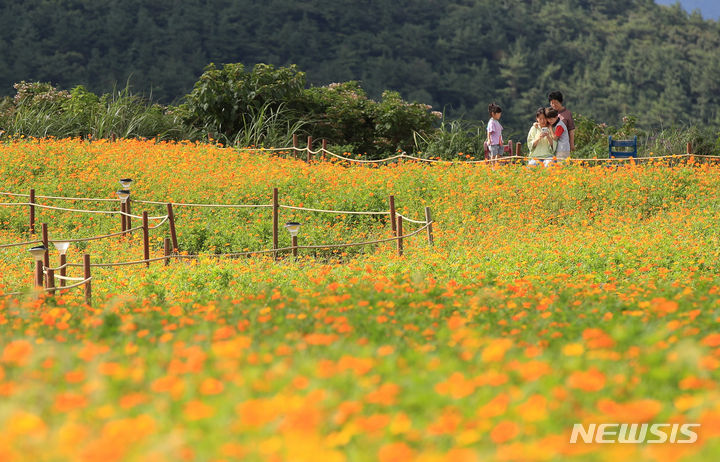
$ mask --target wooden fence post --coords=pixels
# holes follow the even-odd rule
[[[31,234],[35,234],[35,206],[34,208],[35,200],[35,189],[30,189],[30,193],[29,202],[30,203],[29,210],[29,229]]]
[[[126,210],[125,202],[120,201],[120,205],[121,231],[123,236],[125,235],[127,230],[126,223],[126,218],[125,213],[127,213]]]
[[[47,280],[47,286],[50,294],[55,294],[55,279],[54,270],[52,269],[47,269],[47,274],[46,272]]]
[[[687,142],[686,149],[686,154],[692,154],[692,146],[691,142]]]
[[[272,204],[273,220],[273,249],[276,250],[278,249],[278,233],[279,211],[278,192],[278,188],[273,188]],[[274,258],[277,259],[277,252],[274,252]]]
[[[63,266],[67,263],[67,258],[66,254],[61,254],[60,257],[60,276],[62,277],[60,280],[60,286],[63,287],[67,284],[66,283],[64,277],[66,277],[67,272],[66,271],[66,267]]]
[[[34,279],[34,283],[36,288],[42,288],[44,280],[43,275],[43,264],[42,260],[36,260],[35,265]]]
[[[397,219],[397,253],[400,258],[403,254],[403,220],[402,216],[398,216]]]
[[[175,221],[173,207],[172,203],[167,203],[167,210],[169,226],[171,236],[172,244],[172,252],[178,252],[179,250],[176,231]]]
[[[427,227],[427,231],[428,243],[431,245],[435,244],[434,243],[432,229],[432,221],[430,207],[425,206],[425,215]]]
[[[164,240],[164,254],[165,258],[164,263],[166,267],[167,265],[168,267],[170,258],[171,252],[171,238],[166,237]]]
[[[44,268],[49,268],[49,244],[48,231],[48,227],[47,223],[41,223],[41,230],[42,242],[45,247],[44,257],[43,258],[43,262]],[[46,287],[48,287],[47,280],[48,282],[48,277],[45,277]]]
[[[517,142],[516,145],[515,155],[517,156],[521,156],[522,155],[521,150],[522,145],[521,142]]]
[[[396,217],[395,200],[394,195],[390,195],[389,198],[390,216],[392,235],[396,237]]]
[[[313,140],[312,136],[308,136],[307,143],[307,163],[310,163],[312,159],[312,151],[311,153],[312,148],[312,144]]]
[[[90,280],[91,276],[90,255],[85,253],[83,256],[83,272],[85,281],[85,300],[86,304],[90,306],[92,301],[92,286]]]
[[[149,260],[150,256],[149,251],[149,225],[148,212],[143,210],[142,215],[143,241],[143,254],[146,266],[147,267],[151,266]]]
[[[292,254],[295,260],[297,260],[298,252],[298,239],[297,235],[293,235],[295,236],[292,236]]]
[[[126,230],[129,230],[128,231],[132,228],[131,223],[131,216],[130,218],[131,210],[131,201],[130,197],[128,197],[125,204],[127,216],[126,217]]]
[[[324,162],[326,159],[327,145],[327,141],[326,139],[322,139],[322,154],[321,158]]]

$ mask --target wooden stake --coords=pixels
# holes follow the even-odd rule
[[[174,213],[172,203],[167,203],[167,209],[168,219],[171,237],[172,243],[172,249],[173,253],[179,251],[179,248],[177,238],[175,222]]]
[[[272,201],[273,221],[273,249],[276,250],[278,249],[278,233],[279,211],[278,192],[278,188],[274,188],[273,191]],[[274,254],[275,259],[277,259],[277,251]]]
[[[168,258],[171,254],[172,253],[171,246],[171,239],[166,237],[164,240],[164,256],[166,257],[164,262],[165,266],[169,265],[170,258]]]
[[[65,254],[61,254],[63,255],[60,255],[60,265],[61,267],[60,272],[60,276],[65,277],[67,272],[66,271],[66,267],[62,267],[67,263],[67,257]],[[64,279],[60,279],[60,286],[63,287],[67,284],[66,283]]]
[[[430,207],[425,206],[425,215],[427,227],[427,232],[428,242],[431,246],[432,245],[434,244],[432,228],[432,221]]]
[[[90,255],[85,253],[83,256],[83,267],[84,279],[88,281],[85,284],[85,301],[87,305],[91,306],[92,298],[92,286],[90,280],[91,276]]]
[[[686,153],[688,154],[692,154],[692,146],[691,142],[687,142],[686,149]]]
[[[143,250],[144,250],[143,254],[146,266],[147,267],[151,266],[149,260],[150,256],[149,251],[149,225],[148,212],[143,210],[142,215],[143,241]]]
[[[30,189],[30,194],[29,201],[30,205],[29,208],[29,228],[31,234],[35,234],[35,206],[34,208],[35,200],[35,189]]]
[[[127,229],[126,224],[126,220],[125,213],[127,213],[126,210],[125,202],[121,201],[120,206],[121,216],[120,214],[121,220],[121,232],[125,235]]]
[[[397,236],[396,229],[397,229],[396,224],[396,217],[395,200],[394,195],[390,195],[389,197],[390,217],[392,233],[393,236]]]
[[[298,247],[297,249],[298,244],[298,240],[297,236],[292,236],[292,254],[295,260],[296,258],[297,260],[298,252]]]
[[[49,244],[48,231],[48,227],[47,223],[41,223],[41,230],[42,242],[46,249],[44,253],[43,262],[45,268],[49,267]],[[46,284],[47,288],[47,283],[48,277],[45,278]]]
[[[35,270],[34,279],[35,287],[38,288],[42,288],[43,286],[43,264],[42,260],[37,260],[35,264]]]
[[[402,216],[398,216],[397,219],[397,253],[400,258],[403,254],[403,220]]]
[[[128,197],[125,206],[126,204],[126,213],[128,214],[126,217],[126,230],[129,230],[128,231],[132,228],[130,215],[131,213],[131,201],[130,197]]]
[[[54,270],[50,269],[47,269],[47,284],[49,291],[50,294],[55,294],[55,279]]]
[[[517,156],[521,156],[521,146],[522,146],[521,142],[517,142],[516,144],[515,155]]]

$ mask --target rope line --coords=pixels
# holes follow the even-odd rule
[[[49,243],[64,242],[84,242],[103,239],[107,238],[121,235],[142,229],[142,226],[138,226],[127,230],[104,235],[90,237],[88,238],[58,239],[60,238],[52,239],[47,240]]]
[[[186,255],[176,254],[147,259],[112,263],[91,263],[89,267],[110,267],[135,265],[171,259],[219,258],[245,256],[256,254],[275,253],[277,252],[290,251],[294,249],[317,249],[340,248],[369,245],[404,239],[414,236],[435,222],[431,221],[423,226],[412,232],[402,236],[398,236],[376,240],[341,244],[330,244],[308,245],[293,247],[286,247],[275,249],[267,249],[244,252],[219,254],[193,255]],[[67,263],[66,266],[71,267],[83,267],[83,264],[73,263]]]
[[[387,215],[391,212],[381,211],[349,211],[329,210],[308,208],[302,207],[283,205],[279,205],[280,208],[296,210],[310,211],[315,212],[323,213],[344,214],[369,215]]]
[[[328,155],[345,161],[359,163],[381,163],[403,158],[422,162],[452,164],[467,164],[482,163],[501,162],[509,160],[518,159],[528,160],[531,157],[512,155],[514,156],[505,156],[494,159],[473,160],[469,161],[432,159],[418,157],[410,155],[404,152],[400,154],[381,159],[372,160],[354,159],[337,154],[323,148],[314,151],[306,147],[300,148],[295,146],[286,148],[266,148],[254,149],[254,151],[291,151],[308,152],[313,155],[324,153]],[[701,154],[671,154],[673,155],[630,158],[610,158],[588,159],[577,159],[570,158],[565,160],[580,162],[584,161],[603,162],[618,160],[650,160],[674,158],[692,157],[712,159],[720,159],[720,156],[707,155]]]
[[[97,201],[118,202],[120,199],[94,198],[76,197],[54,196],[49,196],[37,195],[34,197],[45,199],[63,200],[76,201]],[[30,197],[30,194],[22,194],[7,192],[0,192],[0,195],[20,197]]]
[[[19,242],[20,243],[6,244],[0,245],[0,249],[14,247],[20,246],[24,246],[34,244],[42,243],[42,240],[33,240],[35,241]]]
[[[42,289],[46,292],[55,290],[56,291],[60,291],[64,290],[71,289],[81,286],[92,280],[92,275],[90,278],[84,279],[77,283],[72,285],[61,287],[52,288],[48,288]]]
[[[43,270],[45,273],[50,270],[57,271],[67,267],[68,265],[68,263],[66,263],[58,267],[52,268],[54,267],[47,267],[43,266]]]
[[[92,276],[86,279],[80,278],[62,278],[64,279],[81,280],[77,283],[69,286],[50,288],[43,288],[42,292],[58,291],[62,291],[70,289],[76,288],[83,285],[92,280]],[[27,291],[19,291],[10,293],[0,294],[0,298],[8,297],[27,294]],[[56,278],[61,278],[60,276],[56,276]]]
[[[55,275],[55,278],[60,280],[77,281],[84,281],[84,278],[82,277],[70,277],[58,275]]]
[[[192,203],[172,203],[173,206],[196,207],[205,207],[246,208],[259,208],[272,207],[272,204],[214,204]],[[141,203],[145,204],[162,205],[168,204],[169,202],[152,201],[140,200],[133,200],[133,202]]]
[[[428,222],[424,220],[420,221],[411,219],[401,214],[396,212],[396,215],[401,217],[406,221],[417,224],[425,224]]]
[[[0,298],[9,297],[20,295],[24,294],[26,292],[14,292],[10,293],[0,294]]]
[[[122,262],[110,263],[91,263],[89,267],[108,267],[123,266],[127,266],[146,263],[163,260],[173,257],[171,256],[164,256],[155,258],[139,260]],[[73,263],[69,263],[68,266],[71,267],[83,267],[83,264]]]
[[[340,244],[318,245],[297,246],[298,249],[313,249],[336,248],[340,248],[356,246],[361,246],[387,242],[392,241],[408,238],[414,236],[431,225],[434,222],[432,221],[419,228],[411,233],[399,236],[371,241],[368,241],[352,243]]]
[[[169,215],[166,215],[162,220],[161,222],[154,226],[149,226],[149,229],[156,229],[163,225],[164,224],[169,220]]]

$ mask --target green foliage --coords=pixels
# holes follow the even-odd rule
[[[372,100],[368,99],[358,82],[352,81],[341,83],[334,83],[327,86],[310,88],[304,92],[301,99],[296,103],[300,111],[311,114],[313,136],[317,138],[323,138],[336,145],[344,145],[348,151],[360,153],[369,151],[374,152],[373,140],[374,128],[371,111]]]
[[[212,134],[224,141],[236,139],[238,133],[248,128],[249,119],[264,117],[268,112],[274,112],[276,121],[283,112],[277,112],[285,102],[296,99],[300,94],[306,83],[305,74],[299,71],[295,65],[276,69],[273,65],[257,64],[249,73],[241,63],[225,64],[220,70],[212,63],[205,68],[190,94],[186,96],[186,101],[180,108],[189,125],[197,127]]]
[[[611,136],[615,139],[630,139],[634,136],[638,136],[638,156],[685,154],[689,142],[692,148],[694,154],[714,155],[720,147],[717,130],[712,128],[700,128],[693,126],[677,126],[668,128],[652,129],[641,129],[637,127],[637,119],[633,116],[627,116],[623,118],[623,124],[619,127],[614,127],[603,123],[599,123],[587,117],[577,114],[574,119],[576,123],[576,145],[578,149],[575,155],[581,158],[603,158],[608,156],[608,137]]]
[[[191,128],[184,126],[180,117],[168,111],[162,105],[150,103],[140,96],[132,94],[128,85],[123,89],[99,97],[82,86],[77,86],[70,92],[58,90],[49,83],[36,82],[32,83],[21,82],[15,85],[17,93],[12,100],[6,99],[0,107],[0,124],[5,130],[4,136],[19,136],[42,137],[53,136],[58,138],[77,137],[108,138],[114,135],[126,138],[140,137],[164,139],[191,139],[197,136],[197,132]]]
[[[376,139],[377,150],[381,152],[388,152],[393,148],[403,151],[411,151],[414,144],[412,136],[414,132],[426,132],[430,130],[434,121],[434,117],[429,111],[431,106],[403,101],[398,92],[387,91],[383,93],[381,102],[374,107]]]
[[[486,138],[485,133],[480,125],[461,120],[446,121],[443,117],[439,128],[431,132],[423,134],[415,133],[415,145],[417,152],[422,153],[424,157],[439,158],[447,160],[457,159],[457,156],[463,154],[480,159],[484,158],[484,142]]]
[[[307,119],[313,123],[308,127],[313,138],[323,138],[335,145],[342,145],[344,149],[356,153],[366,154],[370,159],[387,155],[397,150],[404,151],[411,151],[414,145],[413,132],[425,132],[431,129],[434,117],[429,111],[429,106],[405,102],[397,92],[385,91],[380,102],[369,99],[357,81],[341,83],[334,83],[327,86],[310,88],[304,92],[297,105],[299,111],[306,114]]]

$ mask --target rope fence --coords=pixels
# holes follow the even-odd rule
[[[42,239],[0,245],[0,249],[37,244],[43,244],[39,249],[42,255],[36,262],[33,280],[36,288],[52,294],[85,285],[86,304],[91,305],[91,268],[109,268],[144,264],[148,268],[152,262],[164,261],[166,266],[173,259],[226,258],[270,254],[278,261],[278,253],[291,252],[296,259],[299,250],[336,249],[372,245],[396,241],[398,257],[403,255],[405,240],[426,230],[429,244],[433,245],[432,220],[429,207],[425,207],[425,220],[414,220],[396,212],[394,195],[388,196],[389,211],[335,210],[303,207],[280,204],[278,189],[273,187],[272,204],[212,204],[186,203],[174,204],[170,202],[131,200],[127,197],[121,203],[120,211],[77,209],[51,206],[34,202],[37,197],[52,200],[95,200],[91,198],[76,198],[56,196],[36,196],[33,188],[28,195],[0,191],[0,195],[31,198],[26,202],[0,203],[3,206],[29,206],[30,223],[29,232],[35,234],[35,208],[82,213],[117,214],[121,215],[121,231],[84,238],[50,238],[47,223],[42,223]],[[179,252],[173,205],[189,207],[238,208],[262,207],[272,209],[273,239],[273,248],[234,253],[187,255]],[[279,213],[282,209],[315,213],[348,214],[366,216],[389,216],[393,237],[357,242],[298,245],[296,233],[292,235],[292,246],[279,248]],[[143,233],[143,258],[131,261],[90,263],[90,254],[83,254],[83,263],[68,263],[64,250],[60,253],[60,266],[52,267],[49,263],[49,243],[58,245],[91,241],[126,235],[140,229]],[[162,226],[169,223],[170,238],[164,238],[164,256],[150,258],[149,232]],[[140,215],[133,215],[130,211],[130,203],[154,205],[166,205],[168,214],[150,217],[146,210]],[[66,274],[66,269],[83,267],[84,277],[71,277]],[[423,225],[412,232],[403,234],[403,222]],[[134,218],[142,219],[142,226],[131,227],[129,221]],[[4,297],[22,295],[29,292],[14,292],[0,295]],[[149,220],[161,220],[157,224],[149,227]],[[57,279],[61,287],[54,286]],[[66,286],[65,282],[76,282]]]
[[[329,156],[343,161],[360,164],[376,164],[405,159],[421,162],[447,164],[481,164],[504,163],[517,160],[528,161],[530,157],[521,155],[522,144],[518,142],[513,146],[513,142],[509,141],[504,150],[508,155],[492,159],[472,160],[448,160],[425,158],[410,155],[405,152],[380,159],[354,159],[331,152],[327,148],[327,141],[323,139],[321,148],[312,151],[312,137],[308,136],[307,147],[299,147],[297,135],[293,135],[293,146],[284,148],[261,148],[252,150],[268,152],[280,152],[293,151],[297,153],[305,153],[308,163],[312,160],[313,156]],[[692,157],[700,159],[711,159],[720,160],[720,156],[692,154],[692,144],[687,142],[686,153],[661,156],[638,157],[634,158],[619,157],[583,159],[575,158],[565,159],[574,162],[599,162],[626,161],[643,161],[665,159],[671,159],[675,160]]]

